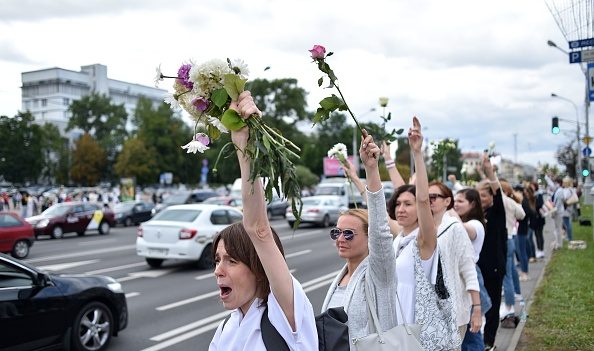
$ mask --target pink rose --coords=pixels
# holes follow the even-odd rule
[[[311,55],[312,59],[316,60],[317,59],[323,59],[325,58],[326,48],[320,45],[314,45],[312,49],[308,51],[312,54]]]

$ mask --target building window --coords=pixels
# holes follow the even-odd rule
[[[68,106],[69,106],[70,103],[70,99],[68,98],[63,98],[63,105]]]
[[[42,107],[47,107],[47,99],[42,99],[41,102]]]

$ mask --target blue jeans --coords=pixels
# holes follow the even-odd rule
[[[526,234],[522,234],[518,233],[516,236],[517,244],[518,242],[517,250],[520,263],[520,268],[524,273],[528,273],[528,241],[527,243],[528,238]]]
[[[475,264],[477,273],[477,278],[479,285],[479,292],[481,304],[481,313],[484,315],[492,307],[492,303],[487,291],[484,285],[484,279],[481,271],[477,264],[476,266]],[[468,331],[470,328],[469,326]]]
[[[484,351],[485,347],[482,335],[480,331],[474,333],[470,331],[470,324],[469,324],[462,343],[461,348],[462,351]]]
[[[515,306],[515,294],[521,294],[518,272],[515,266],[514,261],[515,247],[514,238],[507,240],[507,250],[506,273],[503,280],[504,297],[505,304],[509,306]]]
[[[564,215],[563,220],[563,225],[565,228],[568,240],[571,241],[573,240],[572,231],[572,225],[570,217],[565,217]]]

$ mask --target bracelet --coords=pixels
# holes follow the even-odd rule
[[[473,304],[472,307],[479,306],[477,307],[481,307],[481,304]]]
[[[395,161],[393,160],[388,160],[384,162],[386,163],[385,164],[386,166],[395,164]]]
[[[394,163],[390,164],[387,164],[386,167],[388,169],[394,168],[396,167]]]

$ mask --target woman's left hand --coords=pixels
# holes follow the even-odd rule
[[[420,152],[422,147],[423,137],[421,131],[421,126],[419,121],[417,117],[413,117],[413,125],[409,130],[408,134],[409,144],[411,146],[412,150],[416,152]]]

